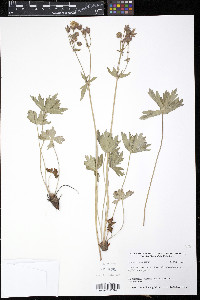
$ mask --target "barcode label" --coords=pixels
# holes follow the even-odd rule
[[[120,289],[120,284],[116,283],[99,283],[101,284],[96,284],[96,289],[100,291],[118,291],[116,290]]]

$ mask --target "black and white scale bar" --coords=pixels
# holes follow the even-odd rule
[[[8,16],[93,16],[104,15],[104,1],[88,2],[63,2],[31,1],[8,1]]]

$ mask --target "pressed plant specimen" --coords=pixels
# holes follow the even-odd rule
[[[37,106],[40,110],[38,115],[36,111],[29,110],[27,117],[31,123],[35,124],[36,126],[38,142],[40,155],[40,170],[43,182],[47,191],[47,200],[51,202],[54,207],[59,210],[59,199],[57,195],[59,188],[58,190],[60,175],[60,164],[55,144],[62,144],[65,139],[61,136],[57,136],[55,128],[52,125],[50,129],[46,129],[46,125],[48,125],[52,122],[46,119],[51,115],[61,115],[68,108],[60,108],[60,100],[57,99],[58,94],[53,95],[45,99],[39,95],[38,97],[30,96],[33,101]],[[49,149],[53,150],[55,156],[57,161],[57,168],[51,166],[47,168],[44,155],[44,145],[46,141],[47,145],[47,150],[50,151]],[[51,185],[50,187],[49,180],[51,175],[53,175],[56,181],[56,187],[52,190]]]
[[[114,94],[113,101],[110,129],[106,130],[102,133],[97,129],[97,125],[95,119],[91,90],[91,84],[97,77],[92,76],[92,55],[91,51],[92,43],[90,28],[88,27],[84,27],[77,22],[73,21],[65,28],[67,33],[70,45],[75,55],[80,66],[82,79],[83,79],[84,83],[81,88],[81,95],[80,100],[82,100],[88,91],[95,136],[95,156],[89,155],[84,156],[86,159],[84,163],[86,169],[92,171],[95,176],[95,220],[96,234],[99,251],[100,259],[101,261],[102,257],[101,251],[107,251],[110,244],[110,240],[120,232],[124,224],[124,208],[123,204],[124,200],[132,195],[133,191],[129,190],[124,192],[124,187],[129,169],[131,154],[144,151],[148,151],[149,144],[147,144],[146,139],[142,133],[133,135],[129,132],[129,138],[125,133],[121,133],[123,142],[125,147],[129,152],[129,156],[128,165],[125,174],[120,162],[124,161],[123,153],[120,149],[120,141],[118,136],[113,136],[113,126],[118,84],[120,80],[131,74],[126,72],[130,60],[129,53],[130,44],[136,34],[135,29],[131,29],[129,25],[125,25],[123,32],[119,32],[115,35],[119,41],[119,50],[118,48],[119,57],[116,65],[111,70],[108,66],[107,70],[115,80]],[[109,183],[112,178],[111,169],[118,176],[123,177],[121,187],[117,189],[113,192],[113,199],[110,200]],[[122,208],[123,220],[119,230],[116,231],[115,223],[119,223],[115,219],[115,213],[119,203],[122,203]],[[89,73],[86,73],[85,68],[82,63],[81,53],[84,46],[88,51],[88,63]],[[99,183],[102,179],[104,189],[102,199],[99,199]]]
[[[160,95],[157,90],[155,94],[150,88],[148,93],[150,97],[154,100],[159,107],[159,110],[151,111],[153,110],[143,111],[143,115],[139,118],[145,120],[152,117],[156,116],[161,115],[161,123],[162,121],[161,130],[161,141],[154,166],[152,175],[151,177],[149,186],[144,207],[144,208],[143,227],[145,223],[146,208],[149,195],[152,184],[153,179],[155,172],[158,160],[161,150],[163,144],[164,130],[164,114],[167,114],[176,109],[182,106],[183,106],[183,99],[179,100],[177,93],[177,89],[171,91],[171,93],[167,91],[164,92],[162,98]]]

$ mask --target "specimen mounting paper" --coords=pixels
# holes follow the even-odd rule
[[[97,77],[92,86],[94,109],[99,131],[103,133],[110,125],[110,118],[114,88],[114,80],[106,68],[115,65],[118,55],[116,33],[122,30],[127,23],[138,32],[131,46],[131,61],[129,65],[130,76],[121,80],[118,89],[113,134],[117,135],[130,132],[138,133],[143,132],[151,146],[151,151],[137,154],[132,161],[126,183],[126,189],[134,190],[134,195],[124,201],[125,211],[125,224],[123,230],[113,240],[108,252],[104,252],[103,261],[99,262],[94,223],[94,175],[84,167],[85,155],[94,155],[95,149],[91,115],[88,95],[80,103],[80,88],[83,83],[79,68],[68,42],[65,28],[73,18],[17,18],[0,20],[2,57],[2,258],[7,259],[25,258],[40,259],[55,259],[60,261],[60,274],[59,295],[144,294],[196,294],[195,199],[194,123],[194,79],[193,56],[193,16],[126,17],[101,17],[74,19],[91,28],[93,61],[92,75]],[[64,184],[68,184],[79,190],[79,195],[68,189],[63,190],[60,202],[60,211],[56,211],[45,198],[39,171],[37,147],[35,141],[37,134],[26,117],[31,103],[30,95],[40,94],[46,97],[58,93],[64,107],[69,109],[60,121],[55,119],[56,129],[65,136],[65,142],[58,150],[61,159],[62,173],[60,180]],[[177,89],[179,97],[184,100],[184,106],[166,116],[164,132],[165,137],[148,202],[145,228],[142,225],[144,203],[161,136],[161,125],[159,117],[143,121],[139,119],[143,110],[156,109],[148,94],[149,88],[160,93]],[[122,178],[115,177],[110,186],[110,196],[121,184]],[[140,266],[149,266],[146,270],[140,278]],[[122,212],[119,207],[117,218],[122,221]],[[83,52],[83,62],[87,67],[87,61]],[[122,162],[126,169],[127,160]]]

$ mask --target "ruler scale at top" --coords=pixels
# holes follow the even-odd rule
[[[86,2],[54,2],[48,1],[50,2],[38,1],[8,1],[8,16],[79,16],[104,15],[104,1]]]

